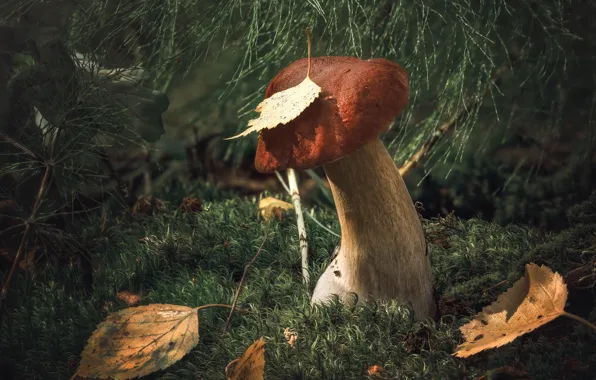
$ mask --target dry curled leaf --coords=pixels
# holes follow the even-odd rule
[[[257,340],[250,346],[247,349],[242,357],[234,360],[227,365],[225,372],[228,380],[264,380],[264,369],[265,363],[264,350],[265,342],[262,338]]]
[[[270,97],[264,100],[256,107],[256,111],[260,113],[259,118],[250,120],[248,123],[249,128],[239,134],[225,139],[228,140],[245,136],[253,132],[257,132],[266,129],[271,129],[288,123],[298,117],[304,110],[310,106],[319,95],[322,89],[307,76],[301,83],[294,87],[276,93]]]
[[[383,371],[384,370],[382,366],[378,365],[371,365],[367,370],[368,375],[373,376],[380,377]]]
[[[116,380],[140,377],[168,367],[186,355],[198,342],[199,337],[198,326],[198,312],[196,308],[166,304],[152,304],[143,306],[128,308],[112,313],[98,327],[89,339],[74,377],[106,379],[111,378]]]
[[[282,212],[286,210],[293,209],[293,205],[287,202],[271,197],[268,197],[261,199],[258,206],[262,217],[266,220],[269,220],[274,217],[281,218]]]
[[[511,342],[518,337],[531,331],[549,322],[562,315],[567,298],[567,288],[560,274],[552,272],[550,268],[532,263],[526,265],[525,276],[519,280],[509,289],[498,297],[497,301],[486,307],[468,323],[462,326],[460,330],[464,336],[465,342],[458,346],[454,355],[458,357],[467,357],[487,349],[498,347]]]
[[[298,333],[289,328],[285,328],[284,331],[284,336],[286,340],[286,342],[291,346],[289,347],[294,348],[298,337]]]

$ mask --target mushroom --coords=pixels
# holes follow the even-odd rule
[[[421,223],[405,184],[392,158],[379,138],[408,102],[409,92],[408,75],[402,67],[388,60],[379,58],[363,60],[354,57],[333,56],[311,58],[310,78],[322,89],[320,96],[295,119],[284,125],[260,131],[255,161],[256,170],[264,173],[291,168],[300,170],[323,166],[332,191],[341,228],[341,242],[336,254],[316,284],[312,297],[312,303],[326,303],[336,294],[345,304],[357,296],[356,300],[382,299],[396,299],[411,303],[417,319],[434,316],[435,310],[432,288],[431,270]],[[265,94],[265,98],[299,84],[307,70],[307,59],[300,59],[287,66],[270,83]]]

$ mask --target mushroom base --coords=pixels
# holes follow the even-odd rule
[[[344,303],[352,301],[355,292],[359,300],[376,299],[395,299],[412,304],[416,320],[435,316],[435,305],[433,297],[431,268],[421,223],[405,184],[393,160],[380,140],[376,139],[351,155],[324,166],[334,198],[341,227],[342,239],[340,249],[316,284],[312,298],[312,303],[326,303],[336,294]]]

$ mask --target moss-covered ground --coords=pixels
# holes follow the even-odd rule
[[[441,315],[437,320],[414,322],[409,306],[388,302],[348,309],[337,304],[314,308],[309,305],[309,291],[301,283],[297,232],[294,217],[264,222],[257,217],[256,199],[242,199],[208,189],[168,189],[167,210],[154,216],[131,218],[114,217],[90,219],[79,223],[81,241],[90,247],[93,258],[93,290],[85,290],[78,265],[46,266],[33,276],[20,273],[10,292],[11,303],[0,328],[0,357],[4,379],[67,379],[75,373],[80,354],[94,328],[112,311],[127,307],[115,294],[123,289],[142,294],[141,304],[166,303],[193,306],[215,303],[231,304],[245,265],[252,258],[267,232],[268,238],[258,259],[249,271],[239,303],[248,313],[235,313],[228,334],[221,335],[229,310],[213,308],[200,312],[200,343],[183,359],[171,367],[147,377],[155,379],[225,379],[224,367],[259,337],[267,339],[265,379],[367,379],[366,368],[377,363],[384,368],[383,379],[475,379],[498,367],[512,366],[533,379],[594,379],[596,372],[596,337],[585,327],[563,317],[503,347],[484,352],[463,361],[450,355],[461,339],[457,328],[524,274],[524,264],[530,261],[547,265],[563,274],[594,259],[596,239],[596,198],[571,210],[572,227],[554,235],[519,226],[504,227],[474,219],[464,221],[453,218],[425,221]],[[339,239],[310,222],[308,240],[311,247],[314,279],[321,273]],[[567,310],[595,322],[596,318],[594,287],[571,289]],[[202,198],[204,211],[194,214],[182,213],[176,209],[184,195]],[[315,214],[320,221],[337,229],[334,210],[320,210]],[[292,328],[299,335],[294,349],[284,341],[283,329]]]

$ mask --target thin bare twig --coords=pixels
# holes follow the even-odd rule
[[[268,236],[268,232],[265,232],[264,238],[255,255],[245,267],[237,290],[234,299],[233,303],[224,328],[223,333],[224,334],[226,333],[229,327],[233,313],[236,307],[237,302],[249,269],[252,265],[259,255],[266,241]]]
[[[26,147],[20,143],[16,141],[10,137],[1,132],[0,133],[0,139],[1,139],[9,143],[20,150],[24,153],[30,156],[35,159],[39,159],[39,158],[36,154]]]
[[[210,308],[217,307],[226,308],[234,310],[234,308],[233,306],[225,304],[205,304],[207,305],[202,305],[198,307],[194,308],[198,311],[199,311]],[[235,310],[239,311],[240,312],[247,312],[247,310],[239,308],[235,308]]]
[[[508,284],[508,280],[503,280],[499,282],[498,283],[491,286],[487,288],[482,291],[482,294],[485,294],[489,292],[489,291],[502,285]]]
[[[498,68],[494,71],[481,94],[477,97],[472,98],[463,106],[446,122],[439,127],[423,144],[399,169],[399,172],[402,177],[420,164],[423,158],[427,155],[440,139],[450,131],[462,120],[480,106],[485,96],[489,91],[492,85],[499,86],[504,76],[519,58],[512,56],[509,62]]]
[[[23,234],[16,254],[9,273],[0,293],[0,321],[2,320],[4,308],[4,302],[7,297],[8,290],[20,258],[24,251],[33,225],[35,221],[39,207],[43,201],[48,188],[49,180],[54,167],[54,152],[57,139],[58,141],[59,130],[50,148],[50,158],[45,164],[45,169],[33,207],[27,220],[25,230]]]
[[[150,146],[145,146],[144,149],[146,154],[144,166],[143,177],[143,191],[145,196],[152,195],[153,191],[151,171],[151,157]],[[148,144],[151,145],[153,144]]]

